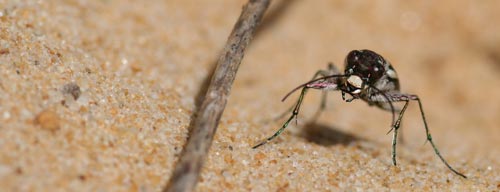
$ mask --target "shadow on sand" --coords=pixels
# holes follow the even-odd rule
[[[348,145],[352,142],[360,140],[365,140],[349,133],[343,132],[336,128],[322,124],[317,123],[317,121],[313,120],[304,125],[300,134],[300,136],[306,139],[307,141],[315,143],[319,145],[328,146],[340,144],[343,145]]]

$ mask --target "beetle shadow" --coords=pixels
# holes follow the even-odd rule
[[[338,144],[343,145],[348,145],[353,142],[358,141],[365,140],[352,134],[345,132],[341,131],[337,128],[318,123],[315,121],[311,121],[304,125],[299,135],[307,140],[307,141],[315,143],[319,145],[327,146],[338,145]]]

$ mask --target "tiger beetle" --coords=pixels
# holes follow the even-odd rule
[[[394,166],[396,166],[396,147],[398,132],[402,119],[410,101],[417,101],[418,103],[427,137],[426,141],[430,142],[433,148],[435,153],[450,171],[464,178],[468,177],[452,168],[442,156],[432,139],[424,113],[422,103],[418,95],[402,93],[400,90],[400,85],[396,72],[389,62],[380,55],[370,50],[364,50],[354,50],[349,53],[344,61],[345,65],[344,75],[340,73],[337,67],[330,63],[327,70],[320,70],[313,76],[312,80],[299,86],[288,93],[282,100],[283,101],[296,91],[302,89],[297,102],[293,108],[292,114],[277,132],[252,148],[254,149],[267,143],[281,134],[291,121],[298,116],[299,111],[305,95],[308,89],[317,89],[325,91],[341,91],[342,99],[347,102],[360,99],[366,102],[371,106],[375,106],[381,109],[392,112],[392,121],[391,128],[388,133],[393,131],[392,148],[392,161]],[[395,109],[392,102],[403,102],[405,103],[402,109]],[[324,92],[322,102],[322,108],[324,108],[326,92]],[[395,121],[395,112],[400,113]],[[351,97],[346,98],[346,94]]]

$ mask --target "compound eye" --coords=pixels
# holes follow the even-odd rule
[[[361,78],[359,76],[355,75],[352,75],[348,77],[347,82],[351,85],[356,88],[361,89],[363,82]]]
[[[351,69],[348,69],[346,73],[348,74],[352,74],[354,72],[353,68],[349,68]]]

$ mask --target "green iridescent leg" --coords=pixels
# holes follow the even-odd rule
[[[399,117],[394,125],[394,131],[392,151],[392,156],[393,164],[396,165],[396,151],[397,129],[398,129],[405,110],[406,110],[410,100],[413,100],[418,102],[421,115],[424,123],[424,127],[426,132],[426,141],[430,142],[433,149],[435,153],[439,158],[446,166],[447,168],[457,175],[458,175],[464,178],[468,178],[465,175],[455,170],[444,158],[433,141],[428,126],[425,116],[422,103],[418,96],[416,95],[407,94],[403,94],[397,93],[399,94],[393,94],[387,95],[390,99],[391,101],[395,102],[399,102],[403,101],[406,102],[404,107],[400,113]]]
[[[393,134],[392,147],[392,157],[393,165],[395,166],[397,165],[396,160],[396,148],[397,142],[398,130],[400,126],[401,121],[405,111],[406,111],[407,107],[409,103],[407,100],[402,110],[401,111],[397,120],[393,126],[393,130],[394,130]]]
[[[274,133],[274,134],[258,144],[252,147],[254,149],[267,143],[281,134],[288,125],[293,119],[297,117],[298,113],[304,97],[306,93],[308,88],[306,87],[305,86],[302,90],[298,100],[293,110],[292,114],[289,118],[278,131]]]

